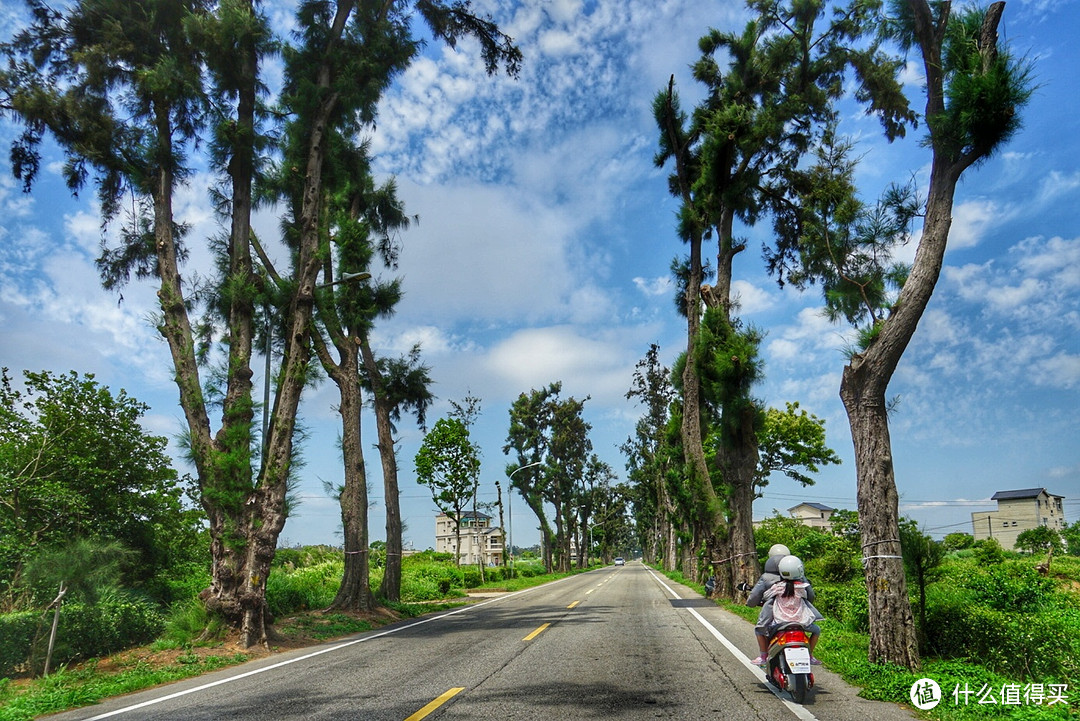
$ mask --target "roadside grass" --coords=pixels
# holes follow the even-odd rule
[[[97,661],[88,662],[75,669],[62,669],[46,678],[36,679],[25,685],[17,685],[7,679],[0,681],[0,721],[25,721],[46,714],[55,713],[96,703],[106,698],[192,677],[244,662],[249,658],[246,654],[238,653],[226,656],[215,655],[199,656],[190,653],[178,655],[173,662],[162,666],[151,664],[144,660],[120,661],[116,667],[107,670],[99,669]]]
[[[861,689],[859,695],[863,698],[900,704],[917,717],[931,721],[980,721],[984,720],[1035,721],[1080,721],[1080,707],[1075,689],[1066,690],[1064,702],[1049,703],[1054,697],[1050,684],[1033,684],[1008,678],[985,667],[973,659],[942,659],[924,656],[922,668],[916,674],[903,667],[868,663],[869,636],[855,631],[840,622],[827,618],[820,622],[822,634],[814,653],[829,670],[839,675],[848,683]],[[910,704],[910,692],[913,685],[922,679],[933,679],[942,690],[942,700],[936,708],[922,712]],[[717,605],[754,624],[760,609],[718,599]],[[680,572],[665,572],[657,567],[658,572],[703,594],[703,585],[686,579]],[[1062,563],[1066,578],[1075,578],[1080,566],[1079,558],[1076,563]],[[1003,703],[1004,696],[1010,703]]]

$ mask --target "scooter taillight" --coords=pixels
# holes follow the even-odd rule
[[[803,644],[807,644],[808,640],[804,631],[800,630],[786,630],[778,633],[773,639],[773,643],[784,645]]]

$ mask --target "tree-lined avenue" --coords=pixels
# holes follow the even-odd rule
[[[755,652],[751,626],[684,587],[663,579],[638,563],[581,574],[528,590],[492,598],[450,612],[431,615],[305,651],[283,654],[255,663],[54,717],[62,721],[114,718],[165,719],[363,719],[371,721],[413,719],[542,719],[633,718],[820,719],[911,718],[892,706],[858,699],[854,690],[826,671],[819,671],[814,703],[805,709],[777,698],[746,659]]]

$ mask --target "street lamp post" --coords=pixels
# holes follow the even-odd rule
[[[508,503],[508,528],[510,559],[510,577],[514,578],[514,559],[512,537],[512,480],[514,475],[518,472],[524,469],[540,465],[542,461],[538,461],[517,467],[509,476],[507,505]]]

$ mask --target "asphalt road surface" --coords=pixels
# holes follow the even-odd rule
[[[817,685],[803,707],[772,691],[760,670],[748,662],[757,653],[751,625],[638,563],[588,572],[524,591],[498,596],[449,612],[429,615],[321,646],[285,654],[52,717],[56,719],[223,720],[275,721],[279,719],[384,721],[526,719],[549,721],[600,719],[752,719],[850,721],[913,719],[898,706],[856,698],[856,691],[823,668],[814,669]]]

